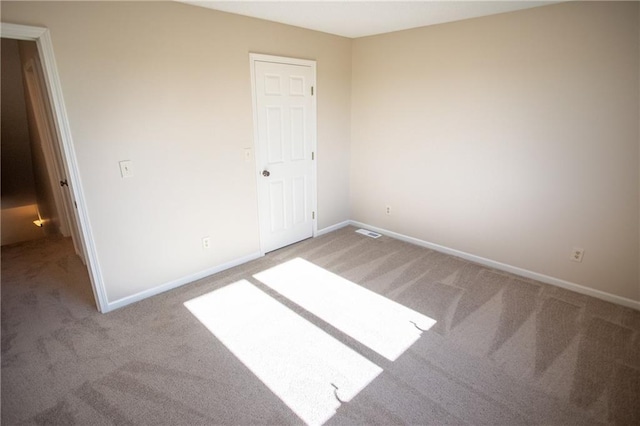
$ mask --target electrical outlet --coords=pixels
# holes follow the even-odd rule
[[[387,205],[385,210],[386,214],[387,215],[391,215],[391,207]]]
[[[578,248],[574,247],[571,253],[570,260],[581,263],[583,258],[584,253],[584,249],[582,248]]]
[[[210,237],[203,237],[202,240],[202,245],[203,249],[209,249],[211,244]]]

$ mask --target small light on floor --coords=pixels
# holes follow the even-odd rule
[[[43,225],[44,221],[39,219],[40,220],[34,220],[33,223],[38,227],[43,227]]]

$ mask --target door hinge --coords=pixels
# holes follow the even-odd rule
[[[314,93],[314,86],[311,86],[311,94],[313,97]]]
[[[68,179],[64,179],[59,182],[61,187],[67,186],[67,187],[69,186],[67,180]]]
[[[315,212],[312,212],[312,219],[315,219]]]
[[[312,152],[312,160],[315,160],[315,152]]]

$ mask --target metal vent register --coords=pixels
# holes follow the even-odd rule
[[[359,229],[354,232],[356,232],[369,237],[374,238],[378,238],[382,236],[383,235],[366,229]]]

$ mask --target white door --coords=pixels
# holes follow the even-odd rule
[[[46,91],[41,65],[37,59],[31,59],[23,69],[27,91],[34,113],[36,128],[39,134],[48,174],[56,208],[60,220],[59,227],[60,233],[67,238],[71,235],[75,251],[85,265],[86,258],[76,215],[75,203],[69,190],[69,185],[58,141],[52,113]]]
[[[294,63],[284,63],[283,58],[274,58],[277,62],[270,62],[262,55],[252,55],[256,130],[256,144],[255,149],[258,178],[258,190],[261,249],[265,253],[313,236],[315,216],[315,193],[314,152],[316,120],[314,95],[312,91],[315,84],[315,63],[311,61],[290,60]]]

